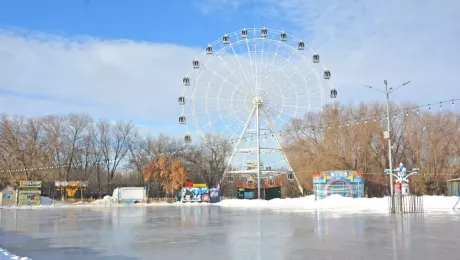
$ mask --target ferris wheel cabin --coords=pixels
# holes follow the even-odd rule
[[[304,50],[305,46],[305,43],[301,40],[300,42],[299,40],[298,46],[298,50]]]
[[[210,55],[213,54],[213,49],[211,45],[209,45],[207,46],[205,52],[206,50],[206,54]]]
[[[194,69],[198,69],[200,65],[198,60],[196,59],[194,60],[193,60],[192,64]]]
[[[222,43],[225,44],[229,44],[230,42],[229,36],[226,34],[225,34],[222,39]]]
[[[187,143],[191,143],[192,139],[190,134],[186,134],[184,137],[184,142]]]
[[[183,114],[181,117],[180,115],[178,122],[179,120],[179,124],[186,124],[186,118]]]
[[[330,98],[336,98],[337,96],[337,90],[336,89],[332,89],[330,92]]]
[[[263,38],[267,37],[268,33],[268,30],[264,27],[261,31],[261,37]]]
[[[190,84],[190,78],[188,77],[184,77],[183,80],[183,85],[185,86],[189,86]]]
[[[282,33],[281,31],[280,37],[281,42],[282,41],[286,41],[287,39],[287,35],[284,31]]]
[[[320,59],[320,58],[319,54],[314,54],[312,57],[313,64],[314,63],[319,63]]]
[[[241,37],[243,38],[247,38],[248,36],[248,30],[244,28],[241,32]]]

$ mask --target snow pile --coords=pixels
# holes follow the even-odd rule
[[[53,205],[54,203],[53,204],[53,199],[49,198],[50,197],[41,196],[40,201],[41,199],[41,205],[46,206]]]
[[[297,209],[310,210],[323,209],[332,210],[330,209],[339,210],[361,210],[384,211],[388,211],[388,198],[346,198],[339,195],[333,195],[323,199],[315,201],[314,195],[298,198],[276,199],[267,201],[265,200],[249,200],[227,199],[216,204],[225,207],[254,208],[266,208],[289,209]]]
[[[389,197],[379,198],[353,198],[343,197],[339,195],[333,195],[326,198],[315,201],[314,195],[298,198],[274,199],[269,201],[263,200],[252,200],[226,199],[214,204],[204,203],[180,203],[182,202],[169,203],[165,201],[146,203],[142,203],[135,205],[140,207],[147,206],[203,206],[207,205],[218,206],[229,208],[265,208],[303,210],[336,210],[357,211],[388,212],[389,204]],[[10,208],[25,208],[34,209],[58,207],[122,207],[127,205],[117,203],[111,196],[105,196],[104,198],[96,200],[92,202],[84,202],[80,201],[73,203],[53,200],[47,197],[41,197],[41,206],[24,206],[20,207],[14,206]],[[460,197],[432,196],[423,196],[423,203],[424,211],[442,211],[460,210]]]
[[[93,205],[113,205],[114,203],[113,199],[111,198],[113,197],[106,195],[108,196],[104,196],[103,199],[99,199],[92,202],[90,203]]]
[[[323,199],[315,201],[314,196],[310,195],[305,197],[288,199],[274,199],[269,201],[261,200],[249,200],[227,199],[215,204],[223,207],[234,208],[264,208],[287,209],[316,210],[338,210],[361,211],[383,211],[388,212],[389,203],[389,197],[379,198],[353,198],[343,197],[339,195],[333,195]],[[449,210],[456,209],[460,209],[460,202],[456,203],[460,200],[460,198],[456,197],[432,196],[424,196],[423,201],[424,211],[437,210]]]
[[[13,254],[4,249],[0,248],[0,260],[11,260],[15,259],[22,260],[28,260],[31,258],[24,257],[20,257]]]
[[[436,196],[423,196],[423,205],[425,210],[433,210],[456,209],[454,210],[460,209],[460,197],[437,196]]]

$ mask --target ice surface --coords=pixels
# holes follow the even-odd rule
[[[0,260],[27,260],[31,258],[24,257],[20,257],[13,254],[4,249],[0,248]]]
[[[182,259],[292,259],[438,259],[441,254],[443,259],[458,259],[458,235],[460,231],[460,211],[434,211],[423,214],[390,215],[385,212],[371,212],[316,210],[304,211],[300,208],[253,208],[229,207],[206,204],[175,205],[166,207],[144,206],[104,207],[99,206],[51,207],[40,210],[29,208],[0,210],[0,246],[15,254],[35,259]],[[231,200],[224,203],[236,205]],[[248,202],[244,203],[262,204],[262,202]],[[338,198],[332,198],[331,203]]]

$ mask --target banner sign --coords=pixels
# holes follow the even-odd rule
[[[205,183],[195,183],[194,182],[193,187],[197,187],[206,188],[207,186],[207,184]]]
[[[41,181],[20,181],[20,187],[37,188],[41,188]]]
[[[41,186],[42,182],[40,181],[21,181],[20,184],[19,188],[18,201],[18,206],[27,206],[25,205],[33,206],[37,206],[41,204]]]

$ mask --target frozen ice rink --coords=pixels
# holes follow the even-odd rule
[[[459,254],[460,214],[456,211],[431,212],[420,215],[391,216],[383,212],[322,211],[314,210],[284,209],[271,209],[267,208],[249,209],[211,205],[194,205],[146,206],[141,205],[121,207],[57,207],[42,209],[0,209],[0,247],[10,254],[38,259],[233,259],[434,259],[457,259]],[[12,259],[2,255],[0,259]]]

